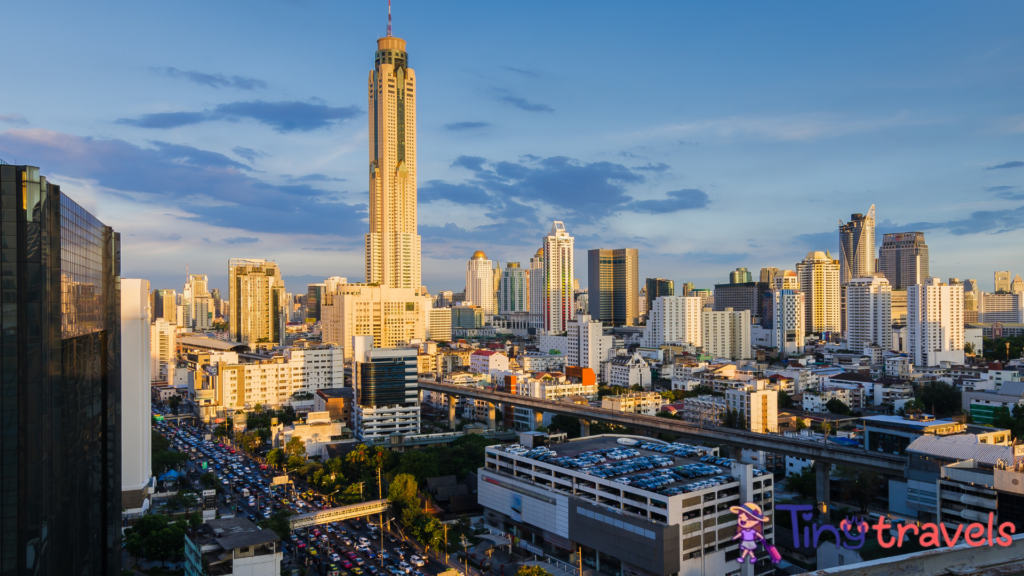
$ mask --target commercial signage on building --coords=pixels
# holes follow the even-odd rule
[[[286,475],[281,476],[275,476],[272,480],[272,485],[282,485],[289,484],[291,479]]]

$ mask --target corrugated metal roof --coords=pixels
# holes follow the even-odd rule
[[[923,436],[908,444],[907,451],[936,457],[944,459],[960,461],[964,460],[975,459],[982,464],[993,465],[1001,458],[1007,461],[1012,461],[1012,448],[1008,446],[998,446],[978,442],[978,436],[971,434],[958,435],[941,437],[933,436]]]
[[[1018,397],[1024,396],[1024,382],[1011,381],[1009,382],[1004,382],[1001,387],[999,393],[1003,395]]]

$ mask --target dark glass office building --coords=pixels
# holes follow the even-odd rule
[[[356,362],[356,373],[355,377],[356,401],[360,406],[377,407],[400,405],[411,405],[418,402],[417,361],[417,348],[391,348],[389,349],[369,349],[362,360]]]
[[[674,281],[660,278],[646,278],[645,285],[647,311],[650,313],[657,298],[663,296],[674,296]]]
[[[2,260],[0,264],[3,304],[2,392],[0,399],[3,465],[0,469],[0,514],[3,524],[0,533],[0,576],[106,576],[120,573],[121,482],[120,473],[120,354],[119,235],[60,192],[32,167],[0,164],[0,197],[2,201]]]

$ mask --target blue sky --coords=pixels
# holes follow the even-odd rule
[[[990,289],[995,269],[1021,270],[1024,204],[1024,6],[1021,2],[778,3],[638,2],[394,2],[394,34],[405,39],[418,79],[419,224],[423,242],[423,281],[431,291],[463,289],[465,261],[478,248],[496,260],[527,262],[555,218],[577,238],[576,275],[586,284],[586,248],[639,248],[641,273],[709,287],[737,266],[791,268],[810,250],[836,250],[838,220],[877,204],[878,232],[924,230],[935,276],[977,278]],[[368,161],[365,87],[377,39],[386,29],[386,1],[107,2],[97,5],[42,0],[19,6],[19,26],[5,27],[4,82],[0,88],[0,159],[36,165],[81,204],[122,233],[123,274],[180,290],[186,264],[224,288],[229,257],[266,258],[279,262],[293,292],[332,274],[361,280]]]

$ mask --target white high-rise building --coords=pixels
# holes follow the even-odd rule
[[[151,394],[150,329],[149,281],[137,279],[121,279],[121,352],[121,463],[122,507],[127,511],[141,511],[148,508],[152,473],[151,422],[150,414]]]
[[[937,366],[943,361],[963,364],[964,358],[963,286],[956,285],[950,286],[933,277],[928,279],[926,283],[907,287],[908,310],[907,315],[907,348],[915,366]]]
[[[877,276],[852,279],[847,285],[847,320],[846,333],[849,349],[860,352],[865,346],[874,345],[884,350],[892,349],[891,286],[887,278]]]
[[[166,381],[170,373],[169,368],[176,360],[176,336],[177,326],[160,317],[150,325],[150,366],[151,376],[154,381]]]
[[[347,278],[338,276],[333,276],[328,278],[324,280],[325,289],[325,293],[328,294],[335,293],[339,286],[343,285],[348,283]]]
[[[1011,293],[1001,293],[995,294],[983,292],[976,298],[978,322],[991,323],[997,322],[1008,323],[1024,323],[1024,295]]]
[[[802,353],[806,334],[805,327],[805,293],[790,289],[781,289],[772,291],[772,331],[773,329],[772,340],[782,357],[788,357]]]
[[[530,284],[526,270],[520,267],[518,262],[507,262],[499,283],[497,311],[501,314],[507,314],[519,312],[525,312],[529,311],[530,297],[529,290]]]
[[[749,310],[735,311],[727,307],[724,311],[714,311],[710,309],[704,309],[702,316],[702,347],[704,353],[717,358],[728,358],[734,360],[751,359],[751,319]]]
[[[810,333],[837,332],[841,330],[840,288],[840,264],[825,252],[816,251],[808,253],[805,259],[796,265],[799,284],[799,290],[805,294],[805,330]]]
[[[528,272],[529,288],[529,309],[532,325],[538,328],[543,328],[544,324],[544,297],[545,271],[542,246],[530,260],[530,267]]]
[[[208,288],[208,275],[195,275],[189,274],[182,293],[183,319],[185,323],[184,327],[196,331],[204,331],[212,329],[213,318],[215,312],[213,300]]]
[[[644,346],[651,347],[657,347],[667,343],[683,343],[702,346],[702,330],[701,323],[702,317],[701,298],[697,296],[659,296],[652,302],[652,306],[648,313],[647,323],[644,332]]]
[[[481,251],[476,251],[467,263],[466,276],[466,299],[473,305],[480,307],[487,317],[495,314],[492,262],[487,258],[485,253]]]
[[[603,326],[600,321],[591,319],[589,315],[580,314],[567,324],[567,365],[587,368],[591,368],[596,374],[601,370],[601,363],[613,356],[614,338],[603,334]]]
[[[554,221],[549,234],[543,240],[543,252],[545,276],[544,289],[544,330],[556,334],[566,332],[568,324],[575,314],[573,282],[574,266],[574,238],[568,234],[562,221]]]

